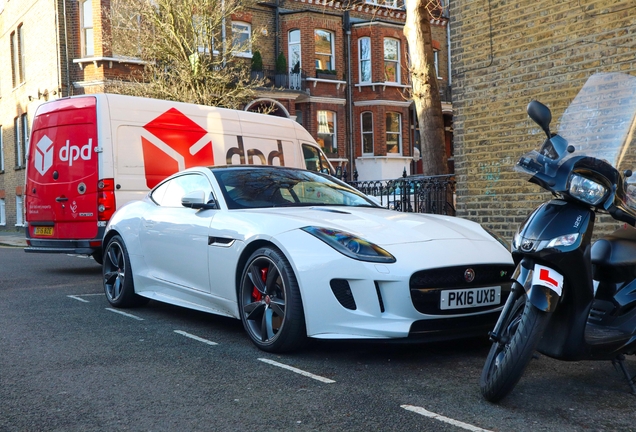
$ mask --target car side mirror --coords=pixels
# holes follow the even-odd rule
[[[182,197],[181,202],[182,206],[189,208],[198,209],[216,209],[217,207],[216,201],[212,198],[208,200],[206,196],[206,192],[202,190],[197,190],[187,194]]]

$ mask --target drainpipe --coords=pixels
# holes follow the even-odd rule
[[[225,1],[221,0],[222,22],[222,66],[225,67],[226,63],[227,42],[226,39],[226,28],[225,5]]]
[[[452,85],[451,61],[451,37],[450,20],[450,16],[449,9],[446,13],[447,17],[447,26],[446,24],[447,32],[447,49],[448,77],[448,86],[451,87]],[[449,1],[448,6],[450,9],[450,3]]]
[[[346,43],[345,50],[347,54],[346,74],[347,86],[347,102],[346,106],[348,119],[347,126],[347,134],[349,150],[349,179],[353,181],[355,152],[354,153],[353,126],[353,113],[352,90],[351,61],[351,25],[349,11],[345,11],[343,16],[345,35],[346,33]]]
[[[66,75],[67,87],[66,96],[71,96],[72,86],[71,81],[70,62],[68,48],[67,16],[67,11],[66,0],[63,0],[63,4],[64,38],[65,58],[66,68]],[[60,90],[60,96],[64,96]],[[61,78],[60,79],[60,86],[61,84]],[[61,64],[59,66],[61,69]],[[61,76],[61,71],[59,75]]]
[[[275,63],[276,65],[276,60],[280,52],[280,40],[279,42],[280,34],[280,15],[279,11],[280,5],[280,0],[276,0],[275,7],[275,56],[274,54]]]

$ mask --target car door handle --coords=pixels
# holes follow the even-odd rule
[[[68,201],[68,198],[66,197],[57,197],[56,200],[57,202],[61,202]]]

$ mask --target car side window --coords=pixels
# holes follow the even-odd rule
[[[213,198],[212,188],[207,178],[200,174],[192,173],[176,177],[160,185],[152,192],[151,197],[158,205],[165,207],[181,207],[181,200],[183,196],[191,192],[199,190],[203,190],[209,199]]]

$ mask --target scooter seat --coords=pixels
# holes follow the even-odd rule
[[[593,264],[600,266],[622,267],[623,266],[636,266],[636,229],[628,227],[620,229],[611,234],[599,239],[592,245],[591,252],[591,260]]]

